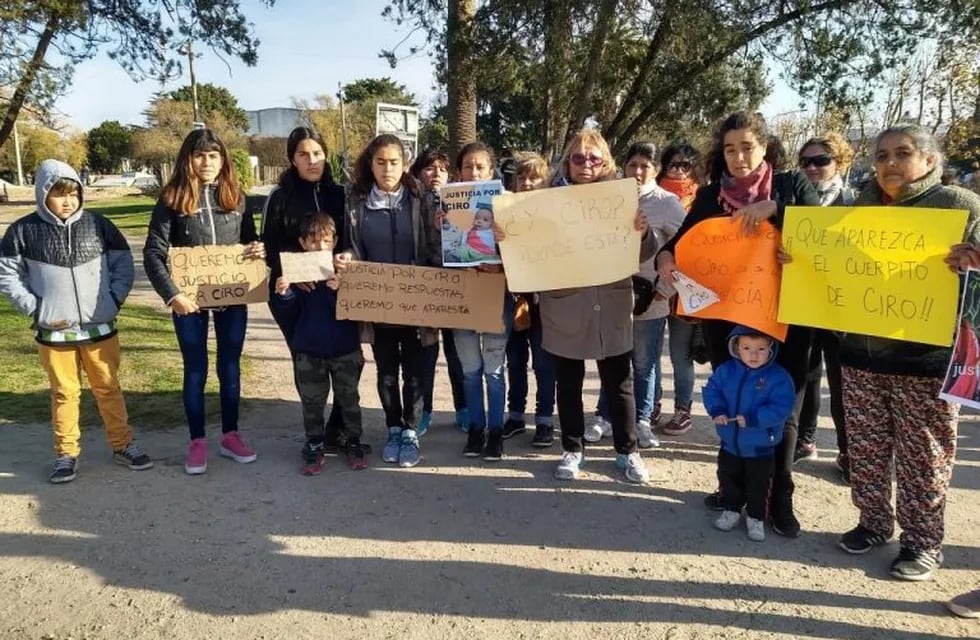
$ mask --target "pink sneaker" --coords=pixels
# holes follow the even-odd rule
[[[191,439],[185,464],[185,471],[187,474],[196,475],[205,473],[207,469],[208,443],[206,438]]]
[[[250,463],[256,460],[257,456],[256,452],[243,441],[238,431],[232,431],[225,434],[221,442],[220,455],[231,458],[240,463]]]

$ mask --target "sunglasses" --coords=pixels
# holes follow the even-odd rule
[[[587,156],[585,154],[577,153],[573,153],[570,157],[570,161],[577,166],[586,166],[592,168],[596,168],[602,165],[604,158],[601,156],[591,154]]]
[[[833,158],[828,154],[816,155],[818,156],[802,157],[799,158],[799,166],[804,169],[810,166],[823,167],[829,166],[833,162]]]
[[[692,163],[688,161],[680,161],[676,162],[672,162],[668,163],[667,168],[669,169],[685,171],[690,171],[692,167]]]

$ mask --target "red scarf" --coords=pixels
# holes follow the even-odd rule
[[[733,213],[750,204],[770,199],[772,188],[772,166],[764,160],[761,165],[749,174],[743,177],[735,177],[726,172],[722,175],[719,202],[726,212]]]
[[[679,179],[664,177],[659,182],[659,186],[669,192],[675,194],[680,200],[686,212],[689,211],[699,188],[699,184],[694,180],[689,178]]]

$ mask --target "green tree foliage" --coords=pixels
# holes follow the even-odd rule
[[[206,122],[212,113],[217,112],[221,114],[227,122],[243,133],[247,131],[249,123],[245,110],[241,108],[236,97],[226,88],[207,83],[197,84],[197,94],[199,110]],[[168,94],[170,98],[174,100],[193,104],[192,88],[188,85]]]
[[[105,121],[87,133],[88,165],[91,170],[97,173],[113,173],[119,170],[122,160],[131,156],[133,147],[133,135],[130,129],[113,120],[114,121]]]
[[[21,153],[21,159],[23,170],[26,175],[32,174],[36,168],[43,160],[53,158],[66,162],[78,171],[86,162],[86,138],[84,134],[74,133],[64,135],[38,122],[22,121],[17,124]],[[16,154],[13,138],[0,147],[0,174],[16,177]]]
[[[74,66],[103,50],[135,79],[176,77],[181,71],[179,46],[190,41],[199,42],[225,55],[237,57],[250,66],[256,63],[259,42],[240,7],[240,0],[169,0],[162,2],[143,0],[89,0],[82,2],[71,0],[7,0],[0,7],[0,91],[7,98],[0,101],[0,146],[5,143],[22,109],[27,107],[42,120],[47,117],[56,99],[70,83]],[[261,0],[264,5],[271,6],[275,0]]]
[[[473,41],[461,52],[448,47],[446,5],[430,0],[390,0],[383,13],[394,21],[423,31],[441,83],[446,84],[454,55],[465,55],[476,64],[461,67],[459,73],[471,74],[478,87],[473,100],[481,117],[482,137],[502,136],[502,144],[525,143],[537,131],[536,147],[552,155],[572,132],[590,121],[597,124],[618,153],[639,137],[703,131],[719,114],[737,108],[755,108],[769,91],[763,68],[772,63],[802,95],[818,97],[821,107],[850,108],[868,102],[871,91],[880,86],[882,72],[903,62],[925,37],[954,42],[959,46],[977,40],[980,33],[980,3],[939,0],[828,0],[661,2],[650,0],[487,0],[478,4]],[[452,131],[459,110],[449,109],[449,127]],[[381,54],[396,64],[397,52],[384,50]]]
[[[151,102],[146,111],[147,127],[136,131],[133,137],[133,158],[139,163],[158,171],[161,165],[173,162],[184,139],[191,130],[190,124],[193,120],[193,108],[191,104],[159,96]],[[247,146],[244,137],[236,128],[226,121],[221,113],[214,111],[209,119],[208,126],[229,149]]]
[[[229,150],[229,152],[239,184],[244,192],[248,192],[252,187],[254,183],[254,177],[250,161],[249,152],[245,149],[237,148]]]

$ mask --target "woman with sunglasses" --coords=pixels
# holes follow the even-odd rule
[[[638,444],[642,449],[660,445],[653,431],[659,424],[661,417],[662,383],[661,356],[667,316],[670,310],[667,298],[659,293],[639,300],[634,306],[632,359],[637,417]],[[638,142],[631,145],[627,151],[624,175],[637,181],[639,209],[646,218],[649,227],[661,242],[670,239],[680,226],[686,214],[678,198],[658,186],[656,179],[658,157],[655,145],[649,142]],[[608,395],[600,390],[596,421],[586,431],[584,436],[587,442],[597,442],[609,429]],[[641,263],[639,271],[634,277],[634,283],[644,283],[652,292],[657,275],[653,258]],[[683,364],[680,372],[675,371],[675,377],[693,391],[693,367],[690,380],[684,377]]]
[[[555,472],[556,479],[569,480],[578,478],[583,460],[583,436],[585,431],[582,394],[586,359],[596,360],[601,387],[608,396],[617,467],[623,470],[628,481],[638,483],[648,482],[649,474],[637,448],[636,409],[631,371],[633,293],[630,277],[609,284],[541,292],[539,298],[543,348],[554,356],[558,413],[561,424],[563,456]],[[573,136],[562,154],[554,186],[584,184],[615,179],[616,168],[607,143],[596,130],[583,130]],[[654,255],[659,241],[647,226],[646,217],[637,211],[635,226],[642,235],[639,261],[648,260]]]
[[[668,349],[674,376],[674,413],[662,428],[663,434],[673,436],[682,435],[690,430],[693,424],[691,412],[695,379],[694,361],[692,353],[697,322],[680,317],[675,312],[667,316]],[[661,166],[656,182],[665,190],[676,195],[680,200],[686,212],[690,210],[698,191],[703,184],[702,157],[699,151],[686,142],[674,142],[665,147],[661,155]]]
[[[660,278],[671,282],[677,269],[674,257],[676,242],[700,222],[708,218],[731,216],[740,222],[746,233],[754,233],[761,221],[768,220],[780,228],[786,205],[819,205],[819,199],[810,182],[799,172],[777,172],[773,165],[777,161],[764,118],[758,113],[736,112],[722,121],[714,138],[708,161],[711,184],[700,189],[684,224],[656,257]],[[800,533],[800,525],[794,514],[792,468],[798,426],[791,417],[785,426],[783,439],[777,449],[769,511],[772,529],[782,536],[797,537]],[[811,330],[805,327],[791,326],[785,342],[779,349],[777,360],[792,376],[797,393],[802,393],[807,375]],[[734,325],[726,320],[705,320],[701,321],[712,367],[716,368],[731,357],[728,351],[727,337]]]
[[[848,483],[849,473],[841,387],[841,371],[838,336],[832,331],[815,329],[810,356],[808,378],[799,420],[799,435],[793,462],[817,458],[815,438],[821,397],[820,393],[822,374],[825,366],[830,395],[831,415],[835,426],[838,451],[836,463],[844,482]],[[845,139],[835,132],[824,136],[810,139],[801,148],[798,158],[799,167],[816,189],[822,206],[850,205],[856,196],[845,184],[842,173],[846,171],[853,157],[853,151]]]

